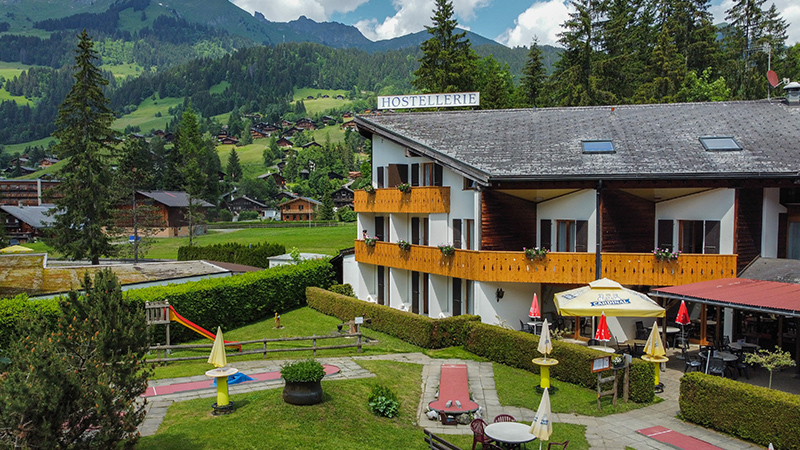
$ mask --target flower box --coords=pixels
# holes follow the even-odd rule
[[[677,251],[673,252],[668,249],[654,249],[653,253],[657,261],[673,261],[677,260],[681,253],[681,251]]]
[[[398,246],[401,250],[406,251],[410,250],[411,246],[412,245],[408,242],[404,240],[401,240],[397,242]]]
[[[451,245],[440,244],[438,247],[443,255],[446,256],[450,256],[454,254],[455,252],[455,248]]]
[[[535,260],[542,259],[546,258],[546,257],[549,252],[549,250],[543,247],[535,247],[530,249],[526,248],[522,248],[527,258],[531,260]]]
[[[402,183],[398,185],[397,184],[396,188],[403,193],[410,193],[412,188],[410,184],[406,183]]]

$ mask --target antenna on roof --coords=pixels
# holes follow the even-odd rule
[[[769,70],[768,70],[766,75],[768,81],[772,87],[772,88],[776,88],[780,84],[778,76],[775,71]]]

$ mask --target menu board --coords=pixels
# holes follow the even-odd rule
[[[606,356],[604,357],[597,358],[592,361],[592,373],[600,372],[611,369],[611,356]]]

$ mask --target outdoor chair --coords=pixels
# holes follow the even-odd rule
[[[701,371],[702,363],[699,359],[689,356],[688,352],[685,348],[681,348],[681,352],[685,363],[684,374],[688,371]]]
[[[500,414],[495,417],[493,421],[494,423],[503,422],[516,422],[516,419],[512,416],[508,414]]]
[[[485,443],[487,444],[482,444],[482,449],[485,450],[504,450],[503,448],[497,445],[490,443]]]
[[[483,449],[487,448],[486,445],[494,441],[484,433],[485,426],[488,424],[482,419],[478,418],[473,420],[470,424],[470,427],[473,433],[473,443],[472,450],[475,450],[476,444],[481,443]]]
[[[533,328],[529,325],[521,320],[520,321],[520,331],[526,332],[529,333],[533,333]]]
[[[616,353],[621,354],[631,354],[632,350],[629,344],[621,344],[616,337],[617,336],[613,336],[616,346]]]
[[[711,356],[710,360],[708,363],[708,374],[714,374],[719,375],[724,378],[725,374],[726,367],[723,359],[718,357]]]
[[[749,347],[743,347],[742,352],[739,356],[739,359],[735,362],[735,367],[740,376],[743,372],[747,379],[749,379],[749,370],[750,365],[744,362],[744,358],[747,354],[755,352],[755,348]]]
[[[559,449],[563,450],[567,449],[569,442],[569,440],[566,441],[561,443],[558,443],[552,442],[548,444],[548,450]]]

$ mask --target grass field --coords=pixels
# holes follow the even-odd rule
[[[128,77],[137,77],[143,73],[143,68],[137,64],[119,64],[115,65],[105,65],[101,66],[101,70],[109,71],[113,74],[115,78],[120,79],[124,79]]]
[[[9,80],[19,76],[24,71],[32,67],[28,65],[18,63],[6,62],[0,62],[0,77],[2,77],[6,80]],[[5,101],[13,100],[19,105],[29,105],[34,103],[32,101],[23,96],[13,96],[3,86],[0,90],[0,102]]]
[[[48,137],[38,140],[24,143],[14,144],[9,144],[5,145],[5,152],[12,154],[18,152],[21,154],[23,153],[26,147],[33,146],[41,146],[45,148],[49,147],[51,141],[55,141],[54,137]]]
[[[264,164],[263,159],[263,151],[269,144],[269,139],[257,139],[251,144],[237,147],[233,145],[218,145],[217,150],[224,172],[232,149],[236,150],[243,172],[244,178],[253,178],[258,176],[267,172],[267,168]]]
[[[142,133],[146,133],[153,129],[164,129],[166,125],[173,117],[168,114],[169,108],[182,104],[183,99],[175,98],[166,98],[164,99],[148,97],[139,106],[137,110],[114,121],[112,128],[121,131],[125,129],[128,125],[140,127]],[[155,116],[159,111],[162,115],[160,118]]]
[[[222,94],[230,85],[231,84],[227,81],[223,81],[213,86],[209,89],[209,94],[213,95],[214,94]]]
[[[302,100],[305,106],[308,115],[313,115],[334,108],[338,108],[346,105],[350,103],[349,99],[341,100],[334,98],[339,95],[347,96],[348,91],[344,90],[331,90],[307,88],[295,89],[293,97],[294,101]],[[328,95],[330,98],[321,98],[322,95]],[[308,96],[313,96],[315,99],[307,99]],[[319,93],[319,98],[317,98]]]

